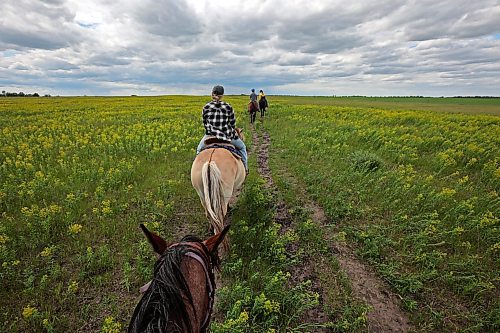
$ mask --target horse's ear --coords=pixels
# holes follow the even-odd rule
[[[243,128],[236,128],[236,130],[238,137],[242,140],[244,140]]]
[[[211,237],[204,241],[203,242],[209,251],[211,253],[212,253],[217,250],[218,247],[225,237],[229,229],[230,225],[229,223],[221,232]]]
[[[161,255],[165,250],[168,246],[167,242],[164,239],[157,235],[149,231],[144,224],[140,224],[140,226],[143,232],[152,246],[155,252]]]

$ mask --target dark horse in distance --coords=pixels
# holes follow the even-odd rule
[[[248,105],[248,111],[250,115],[250,122],[252,125],[255,121],[257,112],[259,111],[259,107],[256,101],[251,101]]]
[[[129,333],[150,332],[164,333],[169,332],[186,332],[193,333],[206,332],[209,326],[214,298],[215,287],[214,269],[219,267],[219,259],[217,249],[227,233],[229,226],[225,227],[221,232],[203,241],[194,236],[186,236],[178,243],[168,245],[164,239],[148,230],[145,226],[141,224],[142,229],[159,258],[155,264],[153,280],[141,289],[147,289],[136,307],[131,319],[128,331]]]

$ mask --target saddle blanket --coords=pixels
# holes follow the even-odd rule
[[[227,150],[233,154],[236,158],[241,159],[242,159],[242,153],[237,149],[233,146],[221,144],[218,144],[214,143],[216,144],[211,144],[206,146],[203,148],[202,148],[200,152],[207,149],[216,148],[223,148]]]

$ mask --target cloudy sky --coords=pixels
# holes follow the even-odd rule
[[[58,95],[119,95],[208,94],[213,84],[223,84],[229,94],[247,93],[250,88],[262,89],[269,94],[330,95],[415,95],[438,96],[469,95],[500,95],[500,0],[373,0],[369,1],[285,0],[252,1],[222,0],[213,1],[197,0],[3,0],[0,4],[0,90]]]

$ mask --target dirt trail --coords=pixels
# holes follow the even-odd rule
[[[342,270],[348,277],[351,282],[352,290],[356,298],[362,300],[372,308],[367,315],[369,332],[410,332],[411,328],[407,313],[402,310],[400,297],[394,293],[384,281],[376,275],[372,268],[358,260],[353,249],[341,243],[332,240],[332,235],[325,234],[330,244],[330,248],[338,260]],[[270,137],[265,131],[260,139],[254,130],[253,133],[253,142],[258,152],[258,171],[265,180],[272,191],[278,191],[273,181],[268,164]],[[276,220],[285,228],[290,227],[291,219],[287,212],[287,208],[284,202],[278,202]],[[306,205],[314,211],[313,218],[315,222],[324,225],[328,224],[327,218],[322,208],[314,202],[310,202]],[[328,318],[321,309],[316,309],[307,315],[309,321],[316,316],[320,319],[315,322],[326,322]],[[297,267],[295,273],[302,275],[311,270],[306,267]],[[313,280],[313,288],[320,289],[319,282]],[[315,264],[308,262],[304,266]]]
[[[311,309],[307,310],[301,319],[305,322],[321,325],[329,322],[329,318],[323,309],[321,304],[323,295],[319,281],[312,275],[313,269],[310,268],[313,263],[309,262],[306,258],[300,264],[291,268],[292,279],[291,283],[296,284],[308,280],[312,281],[312,289],[320,295],[320,305]],[[252,133],[253,145],[257,151],[258,171],[261,176],[266,182],[269,189],[274,193],[278,194],[279,190],[274,184],[268,164],[268,149],[270,141],[267,132],[261,140],[253,129]],[[281,225],[280,233],[284,233],[291,228],[292,218],[288,212],[286,204],[281,200],[278,199],[280,195],[275,195],[276,200],[275,205],[276,213],[274,217],[275,222]],[[287,247],[287,252],[294,253],[298,250],[296,246]],[[318,327],[314,332],[329,332],[330,329]]]

